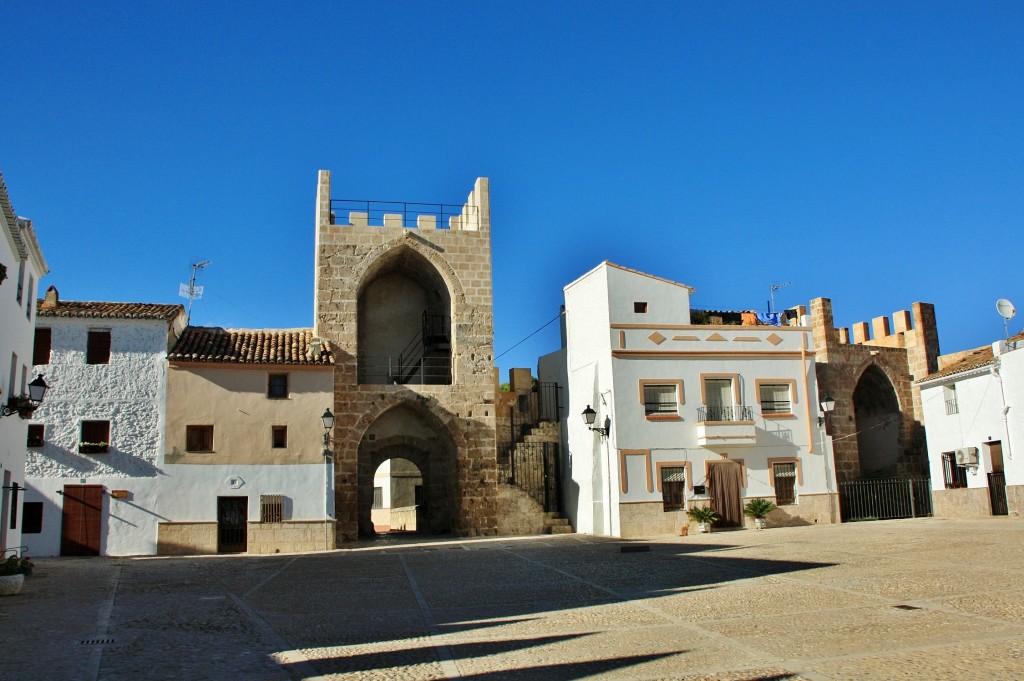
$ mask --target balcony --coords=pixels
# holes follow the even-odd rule
[[[756,431],[752,408],[748,406],[705,406],[698,408],[697,429],[698,445],[713,450],[730,447],[754,445],[756,441]]]

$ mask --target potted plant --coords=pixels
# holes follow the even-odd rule
[[[687,509],[687,514],[690,520],[698,522],[698,532],[711,532],[711,524],[720,519],[720,515],[709,507],[700,506],[700,507],[695,506]]]
[[[19,557],[13,555],[0,563],[0,596],[9,595],[15,595],[20,593],[25,577],[31,573],[34,566],[30,559],[26,557]]]
[[[764,529],[766,525],[766,517],[770,512],[776,508],[775,504],[770,500],[763,498],[756,498],[749,501],[744,508],[744,514],[754,519],[755,529]]]

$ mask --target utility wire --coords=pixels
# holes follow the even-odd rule
[[[528,340],[561,317],[563,313],[561,311],[557,316],[547,322],[530,334],[494,358],[494,361],[496,361],[509,352]]]

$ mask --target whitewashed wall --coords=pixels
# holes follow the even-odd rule
[[[31,372],[35,314],[35,299],[40,280],[46,273],[46,264],[34,257],[35,239],[33,232],[24,230],[17,220],[9,221],[4,211],[0,211],[0,262],[7,267],[7,277],[0,285],[0,403],[6,404],[12,390],[16,396],[27,392],[24,386],[35,377]],[[3,487],[24,486],[25,476],[25,447],[27,435],[27,422],[16,415],[0,418],[0,481]],[[21,533],[22,519],[19,507],[16,527],[10,528],[10,489],[2,491],[0,498],[0,549],[15,548],[23,544]],[[18,300],[19,271],[23,255],[25,256],[21,300]],[[21,235],[23,244],[20,250],[13,237],[15,233]],[[12,359],[14,366],[13,386],[11,379]],[[29,280],[34,283],[29,290]]]
[[[45,446],[26,450],[27,501],[44,501],[43,533],[23,537],[33,555],[58,555],[60,547],[60,512],[63,502],[59,493],[64,484],[101,484],[110,489],[128,489],[129,500],[112,500],[105,495],[101,540],[102,555],[155,554],[158,516],[156,506],[160,473],[158,462],[163,439],[168,323],[161,320],[88,319],[43,317],[38,326],[52,328],[50,363],[33,368],[44,375],[51,388],[31,422],[45,425]],[[103,454],[78,454],[82,420],[110,420],[110,452]],[[111,354],[109,364],[86,365],[85,353],[89,328],[111,329]]]

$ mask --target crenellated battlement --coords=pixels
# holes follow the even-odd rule
[[[430,230],[476,231],[490,231],[489,188],[488,178],[478,177],[464,205],[414,202],[344,199],[332,199],[330,192],[330,171],[320,170],[318,177],[318,190],[316,224],[320,227],[330,225],[359,228],[366,227],[396,228]]]

